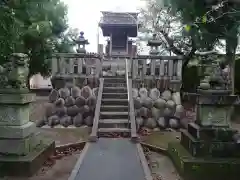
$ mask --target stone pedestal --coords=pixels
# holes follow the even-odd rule
[[[37,131],[35,123],[29,121],[30,107],[31,102],[35,101],[35,95],[28,93],[22,93],[17,91],[8,93],[6,92],[0,94],[0,166],[1,168],[0,175],[28,176],[32,175],[43,164],[47,157],[51,155],[54,151],[55,145],[53,141],[44,139]]]
[[[234,137],[238,132],[230,128],[230,121],[231,107],[237,98],[237,96],[232,95],[228,95],[227,91],[222,92],[211,90],[201,90],[197,96],[197,118],[196,123],[192,123],[188,124],[187,130],[182,131],[181,143],[193,156],[200,157],[239,157],[240,153],[238,153],[239,148],[239,144],[235,142]]]
[[[240,171],[239,172],[240,164],[240,145],[235,137],[238,136],[238,132],[230,127],[230,113],[231,107],[237,98],[235,95],[229,95],[228,91],[206,90],[201,90],[199,93],[194,95],[197,103],[197,119],[195,123],[188,124],[187,130],[182,130],[180,144],[170,144],[168,150],[170,155],[177,167],[183,175],[186,180],[198,180],[202,179],[207,180],[211,180],[215,179],[222,180],[228,179],[235,180],[239,179]]]

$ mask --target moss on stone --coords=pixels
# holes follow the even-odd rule
[[[215,179],[220,180],[224,180],[228,179],[235,180],[239,179],[240,173],[239,168],[240,170],[240,159],[236,158],[196,158],[191,156],[180,144],[181,143],[169,143],[168,150],[169,155],[181,175],[183,176],[185,180],[211,180]]]

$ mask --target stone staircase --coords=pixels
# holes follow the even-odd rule
[[[98,135],[99,137],[109,135],[115,133],[125,137],[130,137],[131,135],[130,124],[128,110],[128,99],[127,86],[125,78],[109,77],[108,78],[104,78],[104,82],[103,89],[101,106],[100,111],[100,117],[98,125]]]

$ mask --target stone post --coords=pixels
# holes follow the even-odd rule
[[[12,54],[9,62],[0,67],[0,169],[0,175],[21,176],[30,176],[35,173],[52,153],[53,153],[55,145],[53,141],[42,138],[41,134],[37,132],[37,129],[35,123],[29,120],[30,110],[30,104],[35,101],[35,94],[29,93],[26,83],[29,70],[28,67],[28,57],[24,54]]]

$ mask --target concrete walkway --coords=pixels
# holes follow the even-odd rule
[[[140,159],[137,144],[132,143],[129,139],[119,139],[101,138],[95,143],[88,143],[84,149],[69,179],[70,180],[146,180],[143,168]]]

